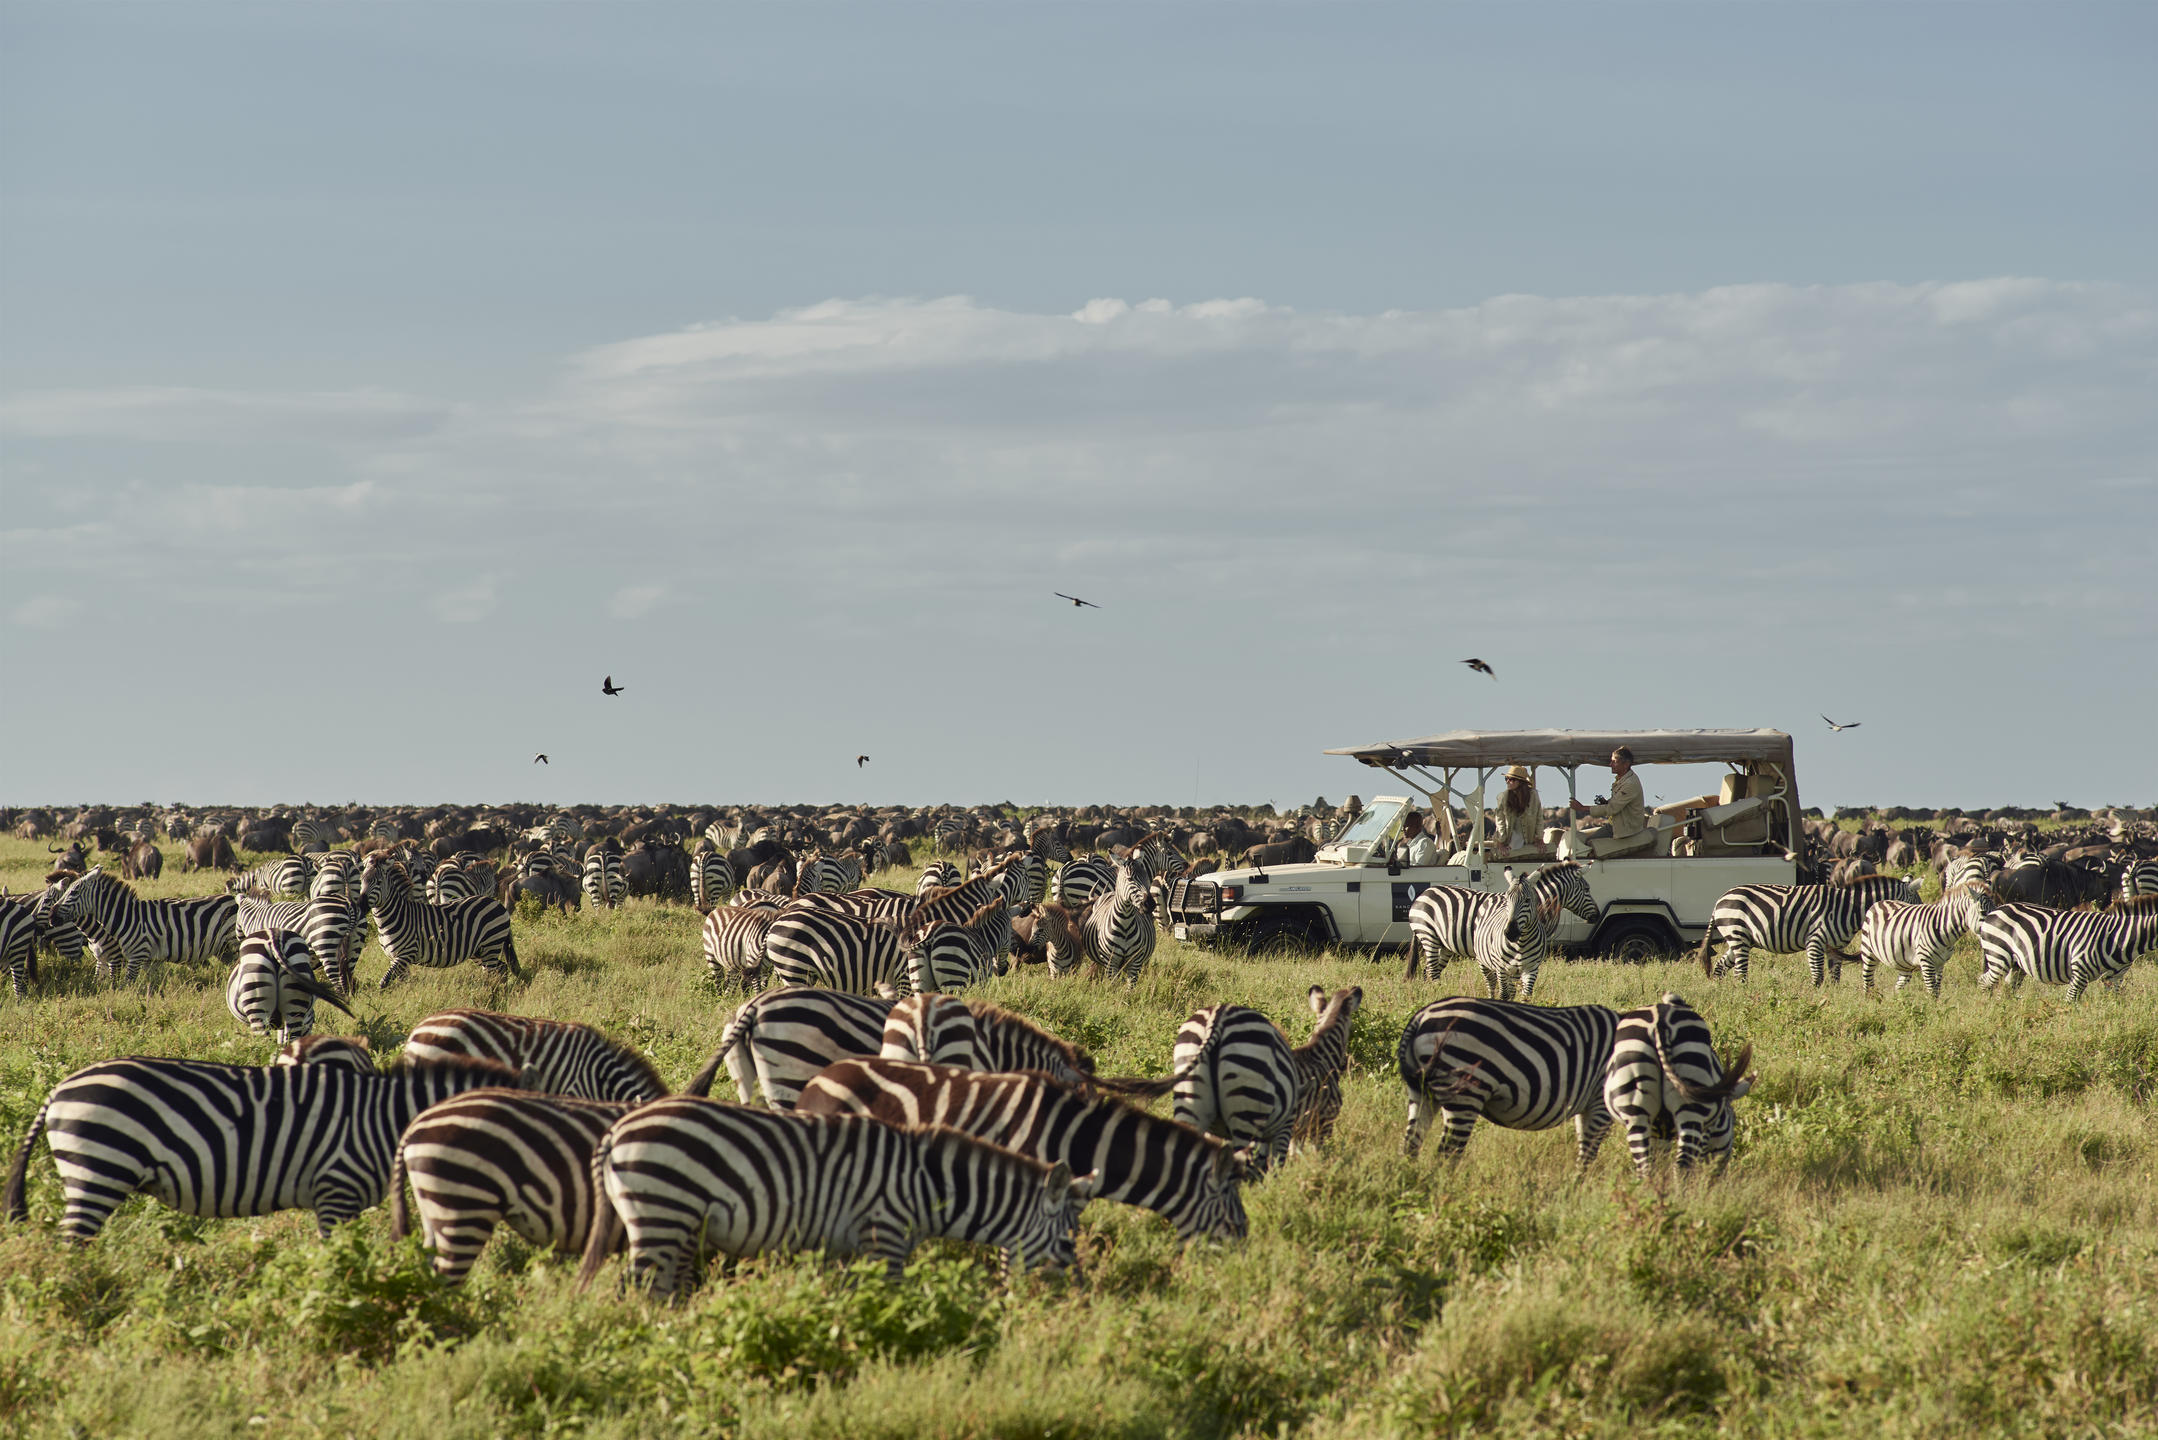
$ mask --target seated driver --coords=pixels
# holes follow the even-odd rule
[[[1409,867],[1434,866],[1439,863],[1435,842],[1425,829],[1421,813],[1413,808],[1408,811],[1393,852],[1397,864]]]
[[[1506,771],[1506,787],[1499,804],[1492,812],[1493,852],[1496,857],[1542,853],[1542,809],[1530,769],[1526,765],[1515,764]]]
[[[1628,746],[1620,746],[1612,752],[1610,763],[1614,776],[1609,799],[1592,807],[1575,800],[1570,805],[1575,813],[1608,819],[1608,824],[1584,829],[1581,833],[1588,838],[1608,837],[1621,839],[1639,834],[1646,829],[1645,806],[1641,781],[1633,772],[1633,754]]]

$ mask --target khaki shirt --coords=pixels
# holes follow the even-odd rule
[[[1640,834],[1646,827],[1643,787],[1637,772],[1629,772],[1626,776],[1614,778],[1608,803],[1590,807],[1590,815],[1610,820],[1613,839]]]
[[[1490,811],[1493,843],[1502,852],[1540,849],[1542,843],[1543,811],[1535,790],[1531,785],[1529,804],[1521,813],[1507,811],[1503,792],[1498,805]]]

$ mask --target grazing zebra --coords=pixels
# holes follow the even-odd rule
[[[781,911],[765,932],[765,952],[774,978],[783,985],[824,987],[861,995],[874,994],[879,986],[897,987],[904,979],[904,956],[895,922],[872,920],[840,910],[811,906]]]
[[[438,907],[413,899],[411,882],[402,867],[371,855],[363,868],[363,902],[374,913],[379,942],[390,963],[379,987],[387,990],[413,965],[444,969],[473,958],[495,979],[519,974],[509,912],[490,896],[477,897]]]
[[[693,904],[701,911],[710,912],[737,889],[737,880],[725,855],[716,850],[701,850],[692,855],[691,886]]]
[[[342,1065],[360,1074],[373,1075],[377,1070],[368,1040],[363,1036],[310,1035],[285,1043],[269,1063],[275,1066],[328,1063]]]
[[[581,890],[589,903],[611,909],[617,907],[628,894],[628,882],[621,851],[609,840],[594,847],[584,858],[581,869]]]
[[[1979,986],[1990,991],[2005,977],[2013,993],[2027,976],[2048,984],[2067,984],[2066,1000],[2076,1001],[2094,979],[2117,989],[2132,961],[2158,944],[2158,895],[2117,902],[2109,911],[2063,910],[2038,904],[2020,903],[1999,906],[1978,923],[1978,934],[1984,963]]]
[[[762,988],[768,973],[766,942],[768,930],[780,912],[775,908],[758,907],[752,908],[721,905],[709,910],[701,931],[704,956],[715,987],[723,995],[738,984],[744,995]]]
[[[895,1002],[820,988],[790,986],[767,991],[741,1006],[724,1031],[715,1054],[682,1091],[690,1095],[707,1095],[722,1064],[735,1082],[740,1102],[747,1106],[759,1092],[768,1108],[793,1109],[803,1084],[825,1066],[843,1058],[876,1056],[884,1040],[884,1028]]]
[[[1636,1171],[1645,1179],[1652,1170],[1654,1141],[1675,1138],[1676,1168],[1684,1172],[1703,1156],[1714,1161],[1719,1173],[1728,1161],[1735,1133],[1733,1104],[1753,1087],[1748,1073],[1752,1046],[1744,1046],[1728,1068],[1717,1058],[1706,1021],[1678,995],[1667,992],[1656,1005],[1619,1013],[1611,1056],[1603,1082],[1602,1099],[1609,1116],[1624,1126]]]
[[[437,1276],[450,1285],[461,1285],[498,1226],[504,1223],[531,1245],[583,1255],[597,1206],[590,1168],[601,1137],[631,1107],[624,1103],[483,1089],[451,1098],[420,1113],[403,1131],[390,1179],[391,1236],[401,1241],[411,1231],[405,1190],[408,1181]]]
[[[2158,894],[2158,860],[2129,861],[2122,871],[2119,899],[2129,900],[2146,895]]]
[[[296,852],[326,853],[336,837],[327,823],[313,817],[305,817],[293,823],[289,833],[288,842]]]
[[[314,1029],[314,1002],[321,998],[348,1015],[352,1013],[336,992],[317,980],[315,959],[303,934],[291,930],[275,929],[247,935],[240,943],[239,955],[229,977],[225,995],[231,1015],[255,1034],[267,1034],[274,1029],[281,1043],[304,1037]]]
[[[320,856],[310,878],[308,894],[311,899],[357,899],[359,892],[359,858],[350,850],[331,850]]]
[[[1953,856],[1943,869],[1942,884],[1944,892],[1966,884],[1990,882],[2002,870],[2002,861],[1997,854],[1989,851]]]
[[[983,1001],[963,1001],[946,994],[919,994],[894,1004],[883,1028],[879,1058],[906,1060],[976,1071],[1008,1072],[1038,1070],[1063,1084],[1084,1087],[1093,1081],[1095,1061],[1084,1049],[1047,1032],[1022,1017]]]
[[[236,894],[249,894],[275,898],[282,897],[299,898],[307,895],[311,881],[309,866],[304,858],[295,854],[287,854],[261,863],[230,881],[226,889]]]
[[[1100,966],[1107,978],[1123,975],[1129,988],[1137,985],[1145,965],[1155,951],[1158,938],[1151,916],[1152,895],[1133,866],[1125,864],[1118,865],[1113,889],[1097,897],[1076,927],[1085,957]],[[1053,973],[1059,973],[1057,949],[1052,945],[1050,962]]]
[[[321,1234],[383,1199],[399,1135],[421,1110],[466,1090],[519,1084],[516,1073],[494,1063],[465,1061],[363,1074],[344,1064],[297,1064],[251,1067],[157,1058],[123,1058],[92,1065],[63,1080],[41,1107],[15,1158],[0,1205],[13,1222],[28,1219],[24,1190],[28,1163],[40,1134],[48,1137],[66,1197],[61,1233],[76,1244],[95,1239],[113,1210],[139,1189],[182,1213],[214,1218],[260,1215],[298,1207],[314,1211]]]
[[[16,897],[6,897],[8,903],[0,904],[0,964],[5,966],[16,997],[27,996],[35,965],[39,929],[36,910],[30,905],[15,903]]]
[[[495,1061],[523,1074],[525,1087],[583,1099],[636,1103],[668,1093],[667,1088],[647,1057],[588,1025],[470,1009],[439,1012],[416,1023],[403,1050],[408,1063],[421,1064],[460,1058]]]
[[[798,867],[794,892],[797,896],[817,893],[839,895],[858,888],[862,883],[861,866],[844,857],[819,854],[803,860]]]
[[[936,822],[932,829],[932,841],[934,848],[944,851],[954,851],[964,846],[968,826],[964,820],[954,817],[947,817]]]
[[[1875,902],[1866,912],[1858,937],[1864,991],[1872,994],[1877,967],[1885,961],[1897,971],[1896,988],[1900,993],[1915,972],[1921,975],[1931,998],[1939,999],[1943,966],[1959,935],[1977,935],[1979,924],[1997,903],[1990,891],[1978,883],[1968,883],[1946,891],[1939,901],[1923,904],[1891,900]]]
[[[1506,889],[1496,892],[1451,885],[1431,885],[1419,894],[1409,913],[1412,947],[1404,978],[1413,978],[1420,960],[1427,979],[1440,979],[1450,954],[1472,955],[1482,973],[1488,998],[1530,999],[1549,943],[1536,887],[1508,868]]]
[[[916,883],[915,892],[919,897],[934,890],[963,884],[965,877],[959,866],[948,860],[932,860],[924,868]]]
[[[1915,884],[1901,877],[1876,875],[1856,878],[1846,884],[1757,884],[1740,886],[1726,892],[1715,904],[1697,956],[1705,973],[1714,976],[1735,971],[1742,982],[1748,978],[1750,953],[1756,948],[1774,953],[1805,952],[1812,984],[1818,988],[1826,977],[1840,981],[1844,950],[1855,939],[1871,906],[1883,900],[1919,901]],[[1711,970],[1710,952],[1720,940],[1725,952]]]
[[[981,907],[964,925],[938,925],[923,936],[907,954],[908,978],[913,993],[956,992],[985,982],[1009,969],[999,958],[999,949],[1008,954],[1011,943],[1010,907],[1001,895]]]
[[[1076,914],[1084,914],[1096,897],[1115,889],[1117,868],[1115,862],[1103,856],[1091,854],[1074,858],[1059,869],[1052,887],[1054,901]]]
[[[1347,1067],[1350,1026],[1363,998],[1360,987],[1329,994],[1315,985],[1307,993],[1307,1002],[1318,1020],[1311,1041],[1293,1048],[1280,1028],[1267,1016],[1243,1006],[1223,1005],[1195,1012],[1179,1030],[1172,1055],[1174,1114],[1179,1122],[1226,1138],[1232,1143],[1251,1142],[1260,1174],[1287,1158],[1294,1140],[1314,1146],[1328,1137],[1341,1108],[1340,1083]]]
[[[1061,1163],[1099,1178],[1097,1197],[1151,1209],[1167,1217],[1183,1241],[1203,1237],[1241,1240],[1249,1231],[1239,1186],[1254,1173],[1253,1153],[1121,1101],[1062,1085],[1037,1072],[984,1073],[894,1059],[874,1058],[837,1062],[810,1081],[801,1098],[800,1113],[866,1116],[893,1126],[945,1125],[1044,1162]]]
[[[153,960],[190,964],[238,957],[237,906],[231,894],[188,899],[144,900],[128,886],[94,866],[68,887],[52,911],[55,918],[77,924],[91,937],[100,975],[109,978],[124,958],[128,981],[138,980],[146,963]]]
[[[897,913],[903,916],[902,941],[910,946],[939,925],[966,925],[984,906],[997,899],[1009,899],[1002,879],[1015,856],[982,870],[971,878],[955,886],[917,894],[910,904],[887,905],[881,913]]]
[[[895,1283],[917,1243],[934,1236],[995,1246],[1021,1265],[1063,1269],[1076,1262],[1075,1235],[1080,1209],[1095,1193],[1094,1177],[1074,1180],[1067,1164],[1047,1165],[947,1128],[901,1130],[862,1116],[780,1114],[677,1095],[628,1112],[601,1137],[592,1170],[609,1206],[594,1222],[578,1283],[588,1284],[626,1231],[632,1277],[664,1296],[682,1293],[705,1243],[732,1256],[810,1249],[883,1258]]]
[[[1603,1084],[1612,1052],[1618,1017],[1605,1006],[1545,1007],[1489,998],[1453,997],[1424,1006],[1405,1026],[1398,1050],[1398,1073],[1409,1094],[1408,1121],[1403,1142],[1403,1153],[1414,1158],[1436,1110],[1443,1116],[1442,1158],[1458,1159],[1479,1117],[1508,1129],[1540,1131],[1570,1118],[1575,1122],[1579,1163],[1584,1167],[1593,1159],[1612,1120],[1603,1102]]]

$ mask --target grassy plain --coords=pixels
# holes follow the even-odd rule
[[[31,1167],[31,1225],[0,1227],[0,1432],[44,1436],[831,1436],[1954,1435],[2102,1436],[2158,1434],[2158,1204],[2153,1201],[2158,1014],[2142,976],[2069,1010],[2055,995],[1979,996],[1974,951],[1960,953],[1942,1001],[1809,989],[1797,957],[1757,963],[1751,986],[1706,982],[1696,969],[1578,963],[1548,968],[1540,999],[1633,1006],[1675,988],[1704,1010],[1726,1049],[1752,1040],[1761,1082],[1741,1107],[1738,1155],[1721,1181],[1637,1182],[1615,1140],[1584,1178],[1573,1175],[1571,1134],[1479,1131],[1457,1170],[1401,1159],[1402,1093],[1391,1064],[1401,1023],[1426,1000],[1473,983],[1457,969],[1433,987],[1355,955],[1250,963],[1166,941],[1137,991],[1027,976],[998,981],[989,994],[1093,1048],[1107,1072],[1163,1073],[1176,1024],[1196,1006],[1235,999],[1307,1033],[1306,985],[1365,987],[1346,1108],[1333,1145],[1248,1191],[1250,1241],[1181,1251],[1151,1214],[1096,1204],[1085,1220],[1083,1282],[1029,1278],[1006,1290],[977,1255],[927,1247],[900,1286],[808,1257],[753,1262],[674,1309],[602,1287],[574,1294],[573,1264],[500,1236],[463,1292],[438,1289],[415,1242],[392,1246],[380,1209],[318,1243],[307,1215],[203,1223],[137,1199],[84,1251],[57,1243],[58,1183],[42,1146]],[[707,1056],[730,1009],[703,977],[694,911],[639,902],[611,915],[519,919],[526,982],[496,988],[471,966],[362,995],[355,1006],[379,1051],[432,1008],[478,1004],[593,1022],[640,1044],[677,1084]],[[51,1085],[85,1063],[128,1052],[259,1062],[272,1051],[226,1015],[220,974],[165,967],[137,988],[99,987],[81,967],[48,966],[30,999],[0,998],[0,1131],[10,1152]],[[0,881],[20,891],[43,868],[43,847],[0,841]],[[216,879],[171,873],[151,893],[201,893]],[[384,968],[371,946],[360,973],[370,987]]]

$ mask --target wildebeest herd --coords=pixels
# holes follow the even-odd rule
[[[27,1171],[41,1135],[50,1143],[65,1196],[62,1235],[86,1242],[138,1191],[193,1215],[227,1217],[309,1208],[325,1229],[389,1198],[398,1234],[418,1223],[445,1281],[461,1281],[499,1225],[535,1244],[583,1254],[586,1281],[623,1250],[638,1281],[669,1294],[693,1282],[699,1254],[818,1248],[900,1262],[926,1237],[975,1241],[1026,1267],[1068,1267],[1080,1208],[1097,1199],[1155,1210],[1185,1239],[1237,1239],[1247,1228],[1240,1190],[1331,1135],[1364,991],[1310,987],[1311,1033],[1300,1045],[1258,1010],[1228,1003],[1197,1011],[1178,1030],[1167,1075],[1103,1077],[1085,1048],[965,991],[1017,965],[1138,983],[1155,946],[1161,887],[1229,857],[1320,843],[1341,813],[1321,802],[1289,817],[1261,811],[939,809],[425,810],[7,813],[18,838],[48,840],[58,860],[42,888],[0,906],[0,950],[19,998],[35,996],[37,958],[91,956],[100,980],[133,982],[152,964],[226,963],[232,1016],[284,1046],[265,1068],[157,1058],[116,1058],[77,1072],[52,1091],[15,1156],[4,1199],[10,1219],[27,1219]],[[1983,982],[2112,983],[2158,940],[2158,835],[2143,817],[2114,815],[2039,848],[2013,817],[1936,816],[1900,831],[1819,826],[1806,884],[1740,887],[1720,901],[1698,957],[1706,970],[1745,979],[1753,952],[1805,953],[1816,985],[1850,959],[1940,988],[1942,962],[1959,934],[1980,937]],[[1728,1159],[1752,1056],[1721,1057],[1702,1014],[1675,993],[1628,1012],[1497,998],[1508,978],[1484,964],[1485,996],[1440,998],[1411,1016],[1396,1046],[1412,1155],[1436,1118],[1444,1156],[1459,1156],[1478,1118],[1521,1130],[1573,1121],[1584,1166],[1616,1125],[1644,1174],[1668,1140],[1680,1168]],[[385,1068],[360,1040],[313,1033],[318,1000],[345,1009],[371,922],[392,985],[410,968],[478,964],[493,984],[518,976],[517,908],[615,906],[636,895],[697,905],[710,982],[745,995],[704,1068],[675,1094],[638,1051],[585,1025],[460,1008],[423,1019]],[[130,884],[162,873],[158,834],[184,844],[187,868],[232,871],[227,894],[147,900]],[[1557,908],[1524,879],[1511,896],[1513,925],[1550,926]],[[870,883],[919,851],[926,861],[912,890]],[[1914,865],[1939,872],[1941,897],[1926,903],[1913,880],[1878,872]],[[1427,979],[1444,972],[1443,948],[1423,946]],[[738,1104],[709,1097],[724,1068]]]

